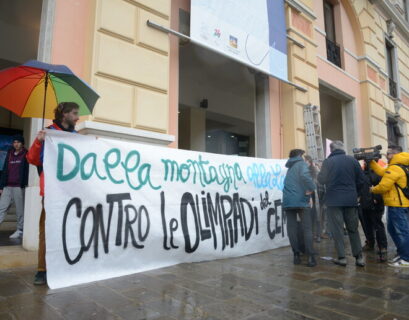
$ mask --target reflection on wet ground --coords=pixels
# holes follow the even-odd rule
[[[290,248],[282,248],[245,257],[190,264],[184,264],[79,286],[56,290],[50,290],[46,287],[36,287],[32,285],[35,268],[18,268],[0,271],[0,319],[194,319],[329,319],[333,320],[358,319],[409,319],[409,269],[395,269],[376,262],[375,253],[366,254],[367,267],[363,268],[356,267],[353,258],[349,257],[348,267],[335,266],[330,260],[318,259],[318,265],[313,269],[303,265],[293,266]],[[316,246],[322,257],[332,256],[332,244],[330,240],[325,240]]]

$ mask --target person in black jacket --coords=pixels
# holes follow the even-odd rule
[[[373,250],[375,246],[375,239],[378,249],[379,262],[387,262],[387,240],[385,228],[382,218],[385,209],[383,200],[381,194],[374,194],[369,191],[371,187],[379,184],[381,177],[378,176],[370,169],[368,164],[364,163],[363,187],[360,190],[360,204],[361,222],[366,238],[366,243],[362,250],[367,251]]]
[[[0,179],[0,224],[2,223],[9,207],[13,201],[16,207],[17,225],[17,230],[9,237],[13,239],[21,238],[23,234],[24,216],[24,192],[28,182],[28,163],[26,159],[27,150],[24,147],[24,138],[20,135],[13,136],[13,146],[7,153]]]
[[[345,267],[347,263],[345,252],[343,226],[345,225],[349,236],[352,252],[356,260],[356,265],[361,267],[365,266],[362,254],[362,249],[360,237],[358,229],[359,222],[357,209],[358,205],[358,190],[363,186],[363,175],[362,170],[358,161],[345,153],[342,141],[335,141],[330,144],[331,154],[323,163],[321,170],[318,176],[318,181],[326,186],[326,192],[324,201],[327,207],[327,212],[329,223],[335,246],[338,255],[338,259],[334,259],[334,263]]]

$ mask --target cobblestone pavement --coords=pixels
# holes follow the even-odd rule
[[[245,257],[190,264],[183,264],[166,268],[64,289],[51,290],[46,287],[37,287],[32,285],[35,268],[20,268],[0,271],[0,319],[147,319],[292,319],[328,319],[332,320],[359,319],[409,319],[409,269],[398,270],[376,262],[376,256],[372,253],[366,254],[367,266],[363,268],[355,267],[354,259],[350,257],[348,267],[335,266],[331,261],[320,259],[317,267],[309,268],[304,265],[294,266],[289,248],[282,248]],[[332,256],[332,244],[330,240],[325,240],[317,247],[321,257]]]

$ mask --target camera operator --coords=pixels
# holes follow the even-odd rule
[[[385,170],[374,161],[370,161],[370,166],[376,174],[382,177],[380,183],[376,186],[371,188],[371,192],[375,194],[382,194],[385,205],[388,206],[388,210],[387,229],[393,240],[397,249],[397,256],[388,264],[393,267],[409,267],[409,219],[408,215],[409,199],[407,199],[401,189],[406,187],[408,183],[406,174],[404,170],[400,165],[409,166],[409,154],[402,151],[401,146],[389,146],[387,152],[388,166]]]
[[[384,211],[384,205],[382,197],[378,194],[374,194],[370,192],[370,188],[378,184],[382,180],[369,167],[369,161],[364,161],[364,166],[363,187],[359,190],[360,196],[360,214],[361,222],[366,238],[366,243],[362,250],[366,251],[370,251],[374,249],[376,240],[378,250],[379,262],[386,262],[387,258],[387,239],[385,229],[382,219]]]

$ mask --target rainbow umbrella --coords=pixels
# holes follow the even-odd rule
[[[41,62],[34,60],[30,60],[22,65],[10,68],[0,71],[0,106],[6,108],[21,117],[43,118],[43,124],[45,119],[53,119],[54,115],[53,111],[60,102],[75,102],[80,106],[79,115],[87,115],[91,114],[99,95],[87,84],[79,78],[67,67],[63,65],[54,65]]]

